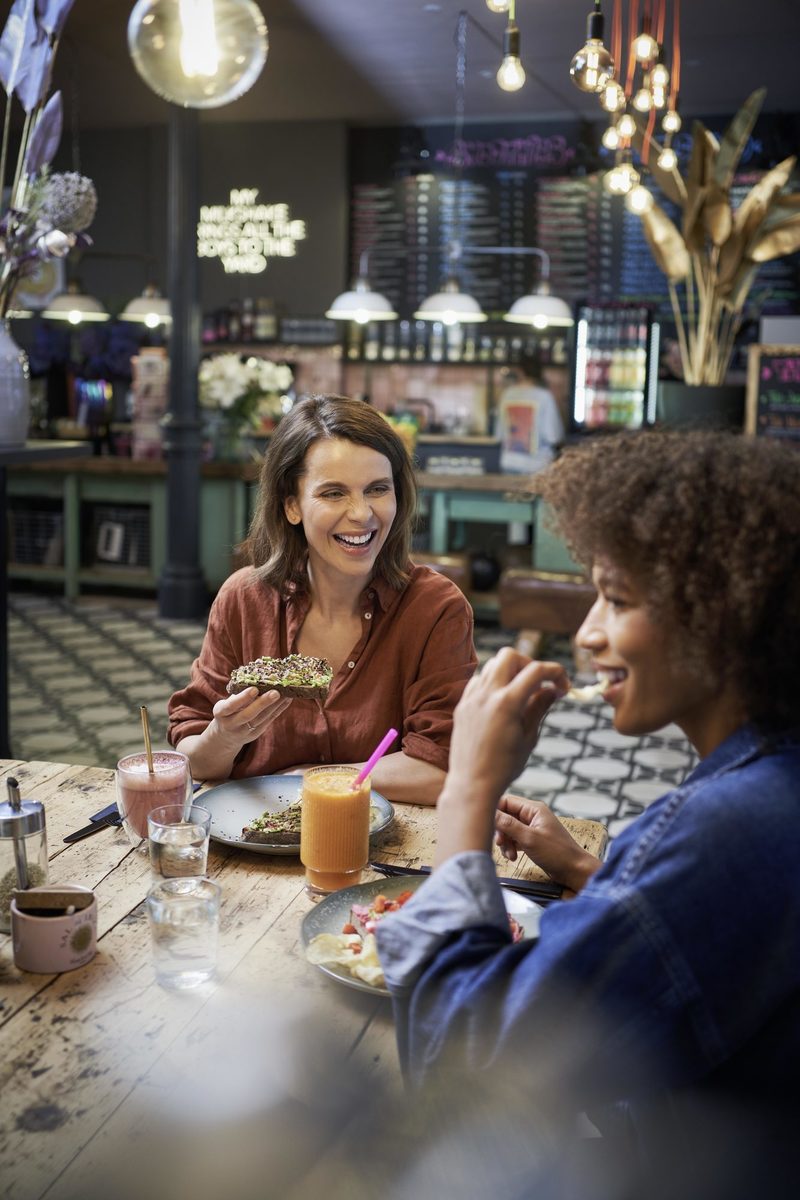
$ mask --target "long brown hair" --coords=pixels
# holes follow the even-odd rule
[[[249,532],[248,548],[259,579],[281,591],[290,581],[303,587],[307,582],[307,543],[302,526],[289,523],[284,510],[285,500],[297,495],[298,482],[305,469],[305,458],[310,447],[319,440],[336,438],[369,447],[386,457],[391,465],[397,505],[396,515],[386,541],[376,561],[376,572],[398,590],[407,582],[412,531],[417,503],[417,487],[409,455],[402,440],[378,411],[365,402],[338,395],[313,395],[302,400],[283,418],[271,439],[263,462],[256,505]]]

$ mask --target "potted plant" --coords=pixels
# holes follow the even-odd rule
[[[661,383],[659,413],[667,423],[742,425],[744,388],[724,386],[748,295],[761,264],[800,249],[800,193],[785,193],[797,159],[794,155],[777,164],[758,181],[734,211],[729,197],[734,175],[761,108],[767,89],[752,92],[719,141],[699,120],[693,123],[692,148],[685,176],[676,167],[665,169],[654,160],[647,165],[651,175],[666,197],[682,208],[680,229],[656,202],[640,212],[645,235],[656,262],[666,276],[677,330],[684,383]],[[635,141],[641,154],[647,137],[641,124]]]
[[[12,337],[9,321],[17,285],[35,275],[49,259],[65,257],[73,247],[83,248],[92,242],[85,231],[93,220],[98,202],[93,181],[77,173],[50,173],[50,163],[58,147],[62,130],[62,97],[58,91],[48,100],[53,64],[62,30],[74,0],[52,0],[45,4],[15,0],[0,38],[0,82],[6,94],[5,116],[0,144],[0,447],[13,448],[26,442],[30,405],[28,358]],[[15,97],[25,114],[15,163],[11,163],[9,151],[12,101]]]
[[[206,427],[210,442],[212,458],[236,462],[251,456],[250,438],[268,435],[291,405],[293,397],[285,395],[294,382],[290,366],[256,356],[242,358],[238,353],[226,352],[207,357],[201,362],[199,372],[199,402],[206,415]]]

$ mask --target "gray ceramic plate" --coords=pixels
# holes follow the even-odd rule
[[[301,934],[304,947],[317,935],[323,933],[341,933],[343,925],[349,921],[351,904],[370,904],[378,894],[382,894],[391,899],[405,891],[414,891],[425,882],[426,876],[409,875],[387,878],[336,891],[318,902],[302,921]],[[543,908],[530,898],[507,889],[502,889],[507,911],[522,927],[526,938],[536,937]],[[337,966],[318,966],[319,970],[350,987],[372,995],[388,997],[390,993],[385,987],[375,987],[351,975],[345,968]]]
[[[273,844],[249,842],[241,838],[242,827],[266,811],[274,813],[295,803],[301,798],[302,774],[255,777],[228,781],[198,795],[194,801],[211,811],[211,840],[261,854],[295,856],[299,854],[299,844]],[[370,837],[383,831],[394,818],[393,805],[374,789],[371,795],[371,814]]]

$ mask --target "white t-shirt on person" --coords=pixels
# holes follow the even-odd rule
[[[556,447],[563,442],[565,435],[564,427],[557,404],[551,392],[545,388],[526,383],[512,385],[503,392],[500,399],[498,434],[501,442],[501,470],[513,473],[532,473],[542,468],[554,458]]]

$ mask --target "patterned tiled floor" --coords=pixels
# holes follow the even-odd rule
[[[11,739],[16,757],[112,767],[123,754],[141,749],[140,704],[148,705],[155,744],[165,745],[166,707],[170,693],[185,683],[203,637],[205,622],[178,622],[159,619],[154,601],[135,602],[83,600],[75,605],[50,596],[15,593],[9,597]],[[514,785],[514,791],[546,800],[559,814],[600,819],[613,837],[659,795],[678,784],[696,759],[678,728],[670,727],[656,735],[637,739],[617,735],[610,721],[611,710],[600,702],[583,707],[564,700],[548,716],[537,750]],[[481,662],[514,637],[495,627],[481,627],[476,634]],[[567,641],[554,640],[547,654],[571,663]]]

